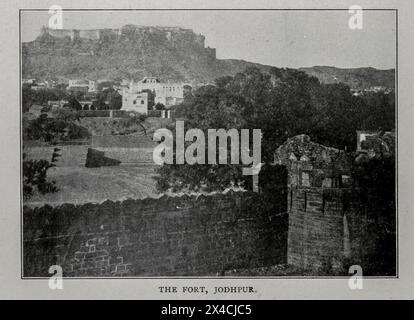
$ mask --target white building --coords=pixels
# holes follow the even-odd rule
[[[81,80],[75,79],[77,80],[69,80],[69,84],[68,85],[67,90],[75,90],[87,92],[96,92],[97,90],[96,81],[86,80]]]
[[[181,83],[175,83],[169,82],[163,83],[158,79],[154,77],[146,77],[140,81],[136,83],[132,81],[130,85],[129,90],[133,92],[141,92],[145,90],[151,90],[155,95],[155,104],[160,103],[167,107],[178,104],[182,102],[184,98],[184,88],[185,84]]]
[[[23,84],[27,84],[34,85],[36,83],[36,79],[34,78],[30,79],[23,79],[22,82]]]
[[[89,80],[88,83],[88,92],[93,93],[97,92],[97,85],[96,81]]]
[[[138,112],[142,114],[148,114],[148,93],[146,92],[133,92],[129,89],[124,88],[122,96],[122,106],[121,110]]]

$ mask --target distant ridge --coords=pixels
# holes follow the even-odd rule
[[[190,29],[174,27],[155,27],[127,25],[117,29],[67,30],[54,30],[43,28],[41,34],[33,41],[22,44],[22,68],[23,78],[58,79],[74,79],[78,78],[119,80],[124,79],[133,79],[138,80],[146,76],[155,76],[163,80],[180,81],[196,84],[212,83],[218,77],[235,74],[243,71],[248,67],[256,67],[264,71],[269,70],[272,66],[234,59],[216,59],[216,48],[205,47],[205,36],[195,33]],[[342,82],[354,89],[364,89],[374,86],[383,86],[389,88],[394,88],[395,70],[380,70],[371,68],[344,69],[322,66],[317,66],[309,68],[299,68],[304,72],[319,79],[322,83],[331,83]]]
[[[380,86],[388,88],[395,88],[395,69],[381,70],[370,67],[360,68],[339,68],[328,66],[313,66],[315,67],[299,68],[299,70],[303,71],[310,75],[318,78],[323,83],[344,83],[353,89],[367,89],[371,87]]]

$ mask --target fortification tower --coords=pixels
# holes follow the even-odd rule
[[[300,135],[289,139],[275,151],[275,163],[286,166],[288,174],[288,208],[289,218],[288,241],[288,263],[304,269],[342,269],[344,260],[359,255],[359,235],[364,224],[360,222],[362,217],[359,212],[358,196],[351,180],[350,172],[352,161],[346,153],[337,149],[328,147],[312,142],[308,136]]]

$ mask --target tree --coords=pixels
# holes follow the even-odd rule
[[[122,97],[116,90],[112,89],[110,90],[108,90],[107,96],[106,100],[107,99],[110,111],[111,110],[117,110],[121,109],[122,105]]]
[[[56,181],[47,181],[47,173],[48,169],[54,166],[46,160],[25,160],[26,156],[27,155],[23,154],[23,193],[25,200],[31,197],[35,188],[42,194],[57,192]]]
[[[165,108],[164,104],[160,103],[157,103],[154,107],[155,110],[165,110]]]
[[[96,99],[93,104],[96,110],[117,110],[121,109],[122,105],[122,96],[115,90],[111,88],[102,91],[98,93]]]
[[[40,140],[54,144],[63,141],[86,138],[90,136],[89,132],[83,127],[78,124],[79,116],[77,112],[72,109],[66,108],[53,111],[53,117],[50,117],[46,114],[42,114],[36,119],[29,121],[25,121],[23,129],[25,139],[32,140]]]
[[[67,106],[72,109],[75,110],[79,111],[82,110],[82,106],[79,102],[74,96],[70,96],[68,100],[68,104]]]
[[[22,111],[24,112],[28,112],[31,106],[34,102],[34,90],[31,89],[30,86],[24,85],[22,87]]]
[[[59,89],[55,88],[49,88],[41,89],[36,91],[32,89],[30,85],[24,84],[22,87],[22,102],[23,112],[27,112],[32,104],[47,105],[48,101],[53,100],[58,100],[65,99],[67,96],[64,90]]]
[[[97,99],[92,103],[91,110],[104,110],[106,109],[106,105],[104,99],[103,101],[102,97],[97,97]]]
[[[394,102],[389,97],[363,98],[353,96],[349,88],[342,84],[323,85],[317,79],[297,70],[273,68],[265,73],[256,68],[251,68],[232,77],[227,76],[216,80],[216,84],[202,87],[186,98],[179,108],[179,116],[185,119],[185,129],[198,128],[206,133],[208,129],[261,129],[262,135],[261,162],[268,163],[272,162],[275,149],[290,137],[300,134],[308,134],[312,140],[330,146],[350,150],[355,150],[356,130],[380,128],[386,125],[388,129],[392,129],[394,118]],[[251,177],[242,175],[241,165],[164,165],[160,168],[157,186],[159,190],[176,189],[185,189],[196,190],[203,187],[210,189],[221,190],[233,184],[243,184],[247,187],[251,182]]]
[[[147,92],[148,94],[148,110],[153,110],[153,108],[155,104],[155,94],[152,90],[146,89],[141,92]]]

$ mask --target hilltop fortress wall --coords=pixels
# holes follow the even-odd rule
[[[143,26],[127,25],[120,28],[108,29],[91,29],[87,30],[67,29],[58,29],[42,28],[42,34],[47,34],[55,38],[62,39],[69,38],[73,41],[78,40],[89,40],[96,41],[104,39],[111,39],[118,40],[124,37],[135,38],[133,37],[139,38],[146,35],[156,35],[167,41],[174,47],[187,46],[194,46],[199,48],[205,50],[206,54],[214,58],[216,57],[216,48],[205,47],[205,35],[197,34],[191,29],[187,29],[178,27],[161,27]]]

